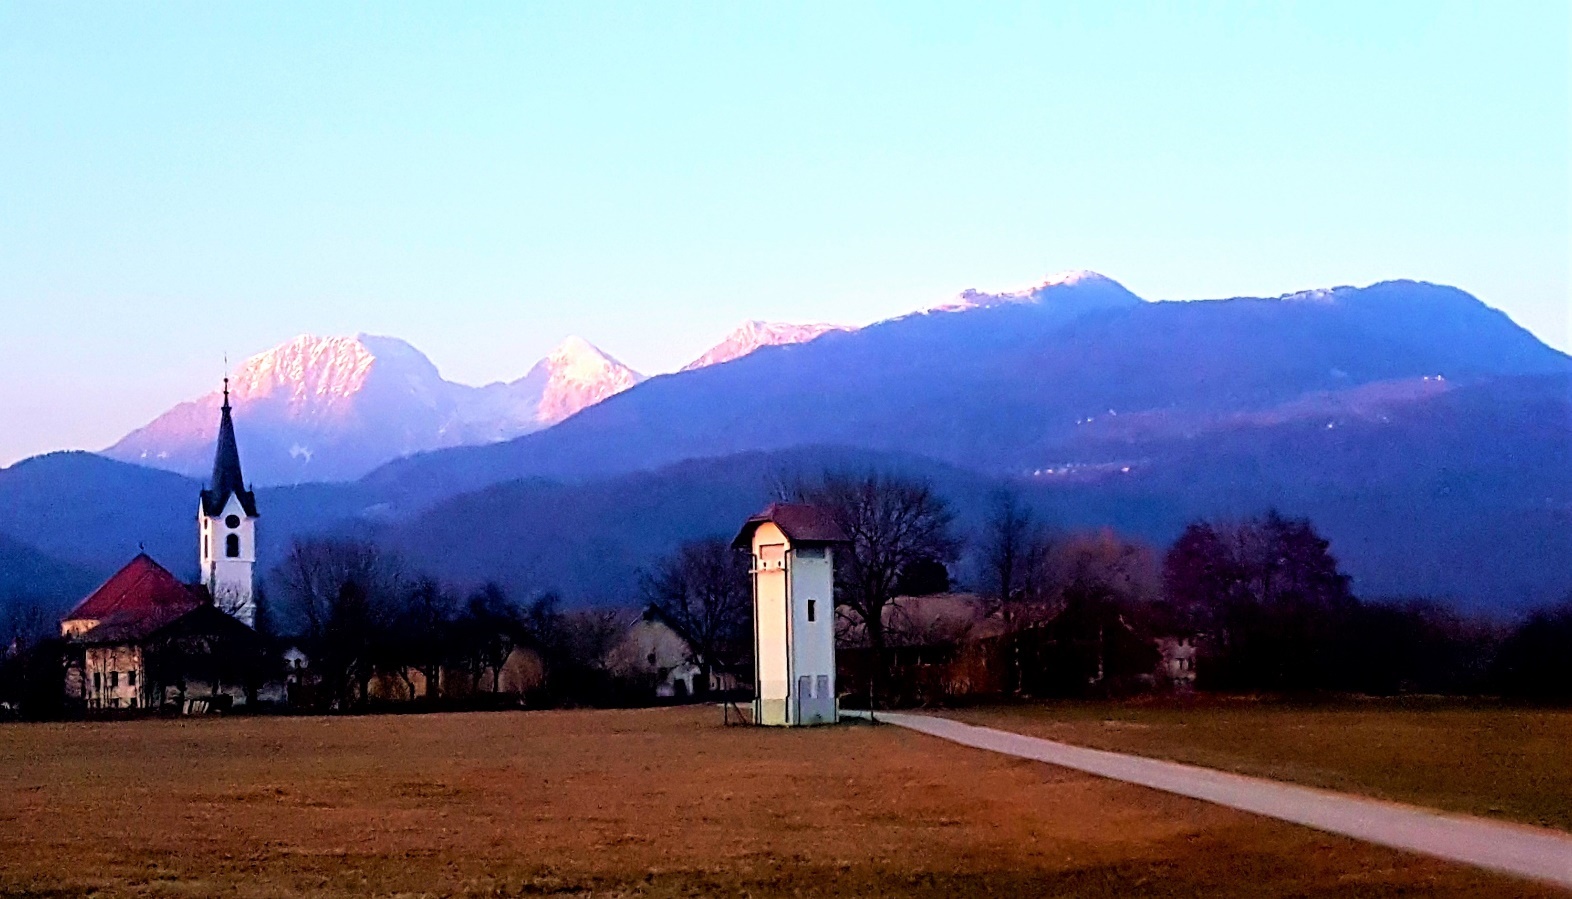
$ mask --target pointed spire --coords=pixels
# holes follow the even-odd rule
[[[230,399],[229,380],[226,376],[224,383],[221,417],[209,490],[203,491],[203,502],[210,515],[219,514],[231,495],[238,497],[248,516],[256,516],[253,493],[246,491],[234,429]]]
[[[211,492],[221,498],[226,498],[231,493],[238,493],[244,490],[243,478],[226,382],[223,404],[221,408],[221,418],[210,487]]]

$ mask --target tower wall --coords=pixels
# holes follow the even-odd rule
[[[256,520],[248,516],[238,499],[231,494],[221,514],[209,517],[199,503],[198,515],[201,580],[212,595],[217,606],[249,626],[255,626],[254,570],[256,558]],[[238,554],[231,558],[227,552],[227,542],[231,534],[238,538]],[[233,528],[228,524],[232,519],[237,523]]]
[[[752,562],[754,593],[756,684],[755,721],[761,724],[786,724],[791,666],[788,650],[790,640],[786,564],[787,541],[784,535],[774,524],[760,525],[754,536]]]
[[[755,723],[766,725],[795,725],[833,723],[836,719],[836,695],[833,588],[833,549],[820,545],[795,547],[775,524],[766,522],[757,528],[752,540],[756,676]]]

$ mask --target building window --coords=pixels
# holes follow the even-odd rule
[[[813,623],[816,619],[816,600],[810,599],[807,602],[807,620]]]
[[[231,530],[238,528],[240,524],[240,518],[236,515],[230,515],[226,517],[225,522],[226,526]]]
[[[93,677],[93,684],[95,691],[102,689],[102,674],[99,672],[94,672]]]
[[[240,539],[238,534],[231,534],[226,537],[226,556],[229,558],[238,558],[240,555]]]
[[[127,672],[127,684],[134,687],[136,685],[137,673],[135,669],[133,669]]]
[[[119,684],[118,671],[111,671],[109,674],[109,687],[113,689],[117,688]]]

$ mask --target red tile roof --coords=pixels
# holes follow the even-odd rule
[[[88,640],[107,638],[134,639],[141,637],[207,603],[207,593],[202,587],[185,584],[145,554],[140,554],[76,606],[63,621],[99,621],[98,625],[81,637]]]
[[[749,518],[733,542],[733,547],[738,549],[750,547],[755,529],[766,522],[774,523],[793,544],[851,543],[843,530],[826,511],[817,506],[797,503],[774,503],[762,512]]]

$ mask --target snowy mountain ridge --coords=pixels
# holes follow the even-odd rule
[[[398,338],[362,334],[350,337],[301,335],[244,361],[231,379],[231,398],[245,450],[246,472],[261,483],[293,483],[354,478],[389,460],[425,450],[505,440],[547,427],[642,381],[644,377],[579,337],[570,337],[516,381],[474,387],[446,380],[425,354]],[[104,451],[111,457],[200,477],[210,464],[222,394],[218,391],[178,405]]]
[[[808,342],[830,332],[856,330],[851,326],[824,323],[804,324],[751,320],[745,322],[720,342],[693,361],[684,366],[680,371],[690,371],[728,362],[747,355],[764,346],[788,345]]]

